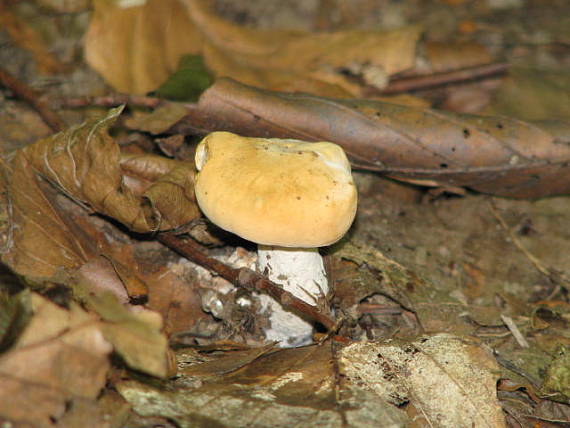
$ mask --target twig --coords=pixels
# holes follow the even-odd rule
[[[501,318],[502,320],[509,330],[521,348],[529,348],[529,344],[520,331],[514,322],[511,317],[501,314]]]
[[[72,97],[59,99],[57,102],[61,107],[68,108],[76,108],[96,106],[109,108],[125,104],[138,107],[149,108],[155,108],[169,101],[154,97],[117,94],[111,94],[111,95],[95,97]]]
[[[390,82],[388,86],[380,92],[383,95],[390,95],[404,93],[410,91],[426,89],[449,84],[463,82],[471,80],[485,78],[497,75],[504,74],[509,68],[509,63],[492,63],[465,68],[448,72],[436,73],[429,75],[397,79]]]
[[[334,329],[335,323],[333,319],[323,313],[319,312],[317,308],[305,302],[271,281],[262,275],[246,268],[233,268],[221,262],[206,255],[197,243],[190,239],[183,239],[178,237],[172,233],[162,233],[158,235],[158,240],[168,247],[174,250],[185,257],[225,279],[237,286],[244,288],[250,291],[256,291],[268,294],[284,307],[284,308],[306,316],[320,323],[328,330]]]
[[[526,256],[536,269],[554,283],[562,282],[565,285],[564,288],[569,289],[570,283],[570,279],[551,268],[547,267],[524,246],[518,237],[514,234],[513,230],[509,227],[503,217],[499,213],[491,198],[488,201],[491,212],[500,225],[507,233],[514,245]],[[551,293],[552,298],[555,294]]]
[[[42,119],[53,131],[58,132],[66,128],[66,124],[57,113],[52,110],[45,102],[41,100],[39,94],[34,90],[23,82],[17,79],[0,66],[0,83],[14,93],[17,98],[21,99],[31,105],[34,110],[40,115]]]

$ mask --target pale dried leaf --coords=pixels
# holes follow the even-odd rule
[[[195,54],[200,52],[201,35],[195,31],[187,14],[186,9],[179,0],[150,0],[139,6],[121,8],[113,1],[97,0],[93,2],[94,12],[85,41],[85,53],[87,62],[104,77],[110,84],[121,92],[134,93],[144,93],[157,88],[176,70],[180,57],[189,53]]]
[[[243,82],[270,89],[293,91],[302,91],[341,97],[360,94],[360,87],[342,75],[341,71],[350,67],[366,67],[388,76],[412,67],[415,60],[415,49],[420,33],[420,28],[412,27],[386,32],[362,31],[348,31],[316,34],[298,31],[262,30],[243,27],[220,18],[212,12],[210,2],[198,0],[165,1],[149,0],[145,5],[123,9],[105,0],[96,0],[95,11],[87,36],[85,48],[87,60],[109,83],[121,92],[142,93],[156,89],[174,69],[181,55],[187,53],[203,55],[206,64],[215,76],[230,76]]]
[[[168,341],[162,330],[162,320],[159,314],[142,308],[134,308],[130,311],[119,303],[112,295],[107,293],[98,296],[94,295],[87,297],[88,303],[103,320],[102,331],[104,336],[113,346],[115,350],[125,361],[129,367],[157,377],[166,377],[173,374],[169,359]]]
[[[59,307],[36,294],[32,294],[31,300],[33,315],[29,323],[13,348],[0,356],[0,416],[16,422],[36,424],[45,426],[50,425],[64,415],[69,404],[77,400],[95,400],[101,390],[104,386],[109,365],[108,357],[113,347],[104,339],[97,320],[73,303],[68,311]]]
[[[498,379],[498,366],[491,354],[476,342],[448,335],[429,336],[413,342],[394,342],[385,344],[370,342],[359,342],[342,349],[341,360],[341,370],[351,383],[361,385],[364,389],[374,392],[384,399],[399,404],[409,401],[418,408],[431,426],[464,428],[479,427],[505,427],[505,420],[496,395],[496,383]]]

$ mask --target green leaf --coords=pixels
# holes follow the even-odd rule
[[[201,93],[212,84],[213,79],[210,73],[204,64],[202,56],[196,55],[185,55],[180,60],[177,71],[159,88],[154,92],[158,95],[168,99],[180,101],[196,101]]]

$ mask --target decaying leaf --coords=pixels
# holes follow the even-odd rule
[[[554,359],[548,369],[546,378],[542,387],[542,392],[546,394],[553,395],[559,399],[568,402],[570,399],[570,352],[568,347],[561,346],[556,354]]]
[[[120,382],[117,386],[118,390],[139,414],[146,416],[162,416],[174,420],[182,427],[209,427],[217,425],[230,425],[234,427],[288,427],[292,425],[303,426],[335,427],[354,426],[398,427],[404,427],[407,421],[405,413],[401,410],[356,385],[351,389],[336,386],[330,346],[325,345],[283,350],[260,356],[238,370],[228,373],[223,367],[240,368],[239,364],[231,361],[232,353],[221,357],[225,364],[213,362],[201,371],[199,378],[182,376],[177,381],[182,388],[171,391],[164,391],[133,381]],[[248,354],[260,355],[256,350]],[[208,367],[212,373],[207,376]]]
[[[232,131],[247,136],[294,138],[311,141],[333,141],[343,146],[355,167],[380,172],[396,179],[431,186],[468,187],[481,192],[519,198],[534,198],[570,192],[570,124],[560,121],[539,126],[512,118],[453,114],[437,110],[416,108],[368,100],[340,100],[301,94],[291,94],[259,90],[228,79],[220,79],[206,91],[181,125],[204,129]]]
[[[340,73],[342,69],[366,66],[367,70],[374,68],[376,73],[388,76],[414,66],[415,47],[420,34],[420,28],[410,27],[388,32],[356,31],[315,34],[297,31],[259,30],[239,26],[217,17],[210,9],[210,2],[199,0],[175,0],[163,1],[151,0],[140,6],[122,8],[111,2],[100,0],[95,2],[95,11],[86,40],[86,59],[100,73],[120,92],[143,93],[157,88],[173,72],[182,54],[202,54],[207,67],[217,76],[230,76],[243,82],[274,90],[301,91],[337,96],[360,95],[360,88]]]
[[[94,402],[105,383],[109,364],[108,356],[112,350],[111,344],[105,340],[95,317],[89,314],[75,304],[71,305],[69,311],[59,307],[34,293],[31,300],[33,315],[29,323],[12,348],[0,356],[0,418],[19,423],[37,426],[51,426],[55,421],[59,420],[76,401],[87,401]]]
[[[132,381],[121,382],[116,388],[140,415],[172,418],[181,426],[210,426],[215,423],[234,426],[285,427],[291,424],[331,427],[352,426],[405,427],[410,423],[403,410],[418,409],[431,426],[476,427],[505,427],[504,418],[496,396],[497,366],[494,357],[475,340],[448,335],[424,336],[413,341],[359,342],[343,347],[331,344],[270,352],[265,349],[245,351],[238,358],[231,351],[221,357],[201,355],[197,350],[179,355],[179,362],[184,368],[178,381],[183,388],[172,391],[163,391]],[[209,362],[197,363],[205,358]]]
[[[409,342],[378,343],[370,342],[360,342],[348,346],[341,351],[341,371],[347,378],[348,385],[358,385],[366,390],[372,391],[383,399],[396,404],[410,403],[419,410],[430,426],[453,427],[505,427],[505,421],[496,394],[496,387],[498,367],[493,356],[476,342],[448,335],[438,335]]]

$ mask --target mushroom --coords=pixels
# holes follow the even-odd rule
[[[339,240],[351,226],[356,213],[357,193],[351,174],[350,165],[342,148],[330,142],[310,142],[288,139],[246,138],[227,132],[214,132],[205,137],[197,147],[195,159],[198,172],[195,184],[196,199],[202,211],[214,224],[243,238],[258,244],[258,270],[288,291],[309,304],[316,305],[319,298],[327,295],[329,288],[323,263],[318,247],[327,246]],[[285,310],[268,296],[260,296],[264,306],[271,309],[270,319],[271,327],[265,331],[267,339],[277,341],[283,347],[304,345],[311,342],[313,325],[296,315]]]

